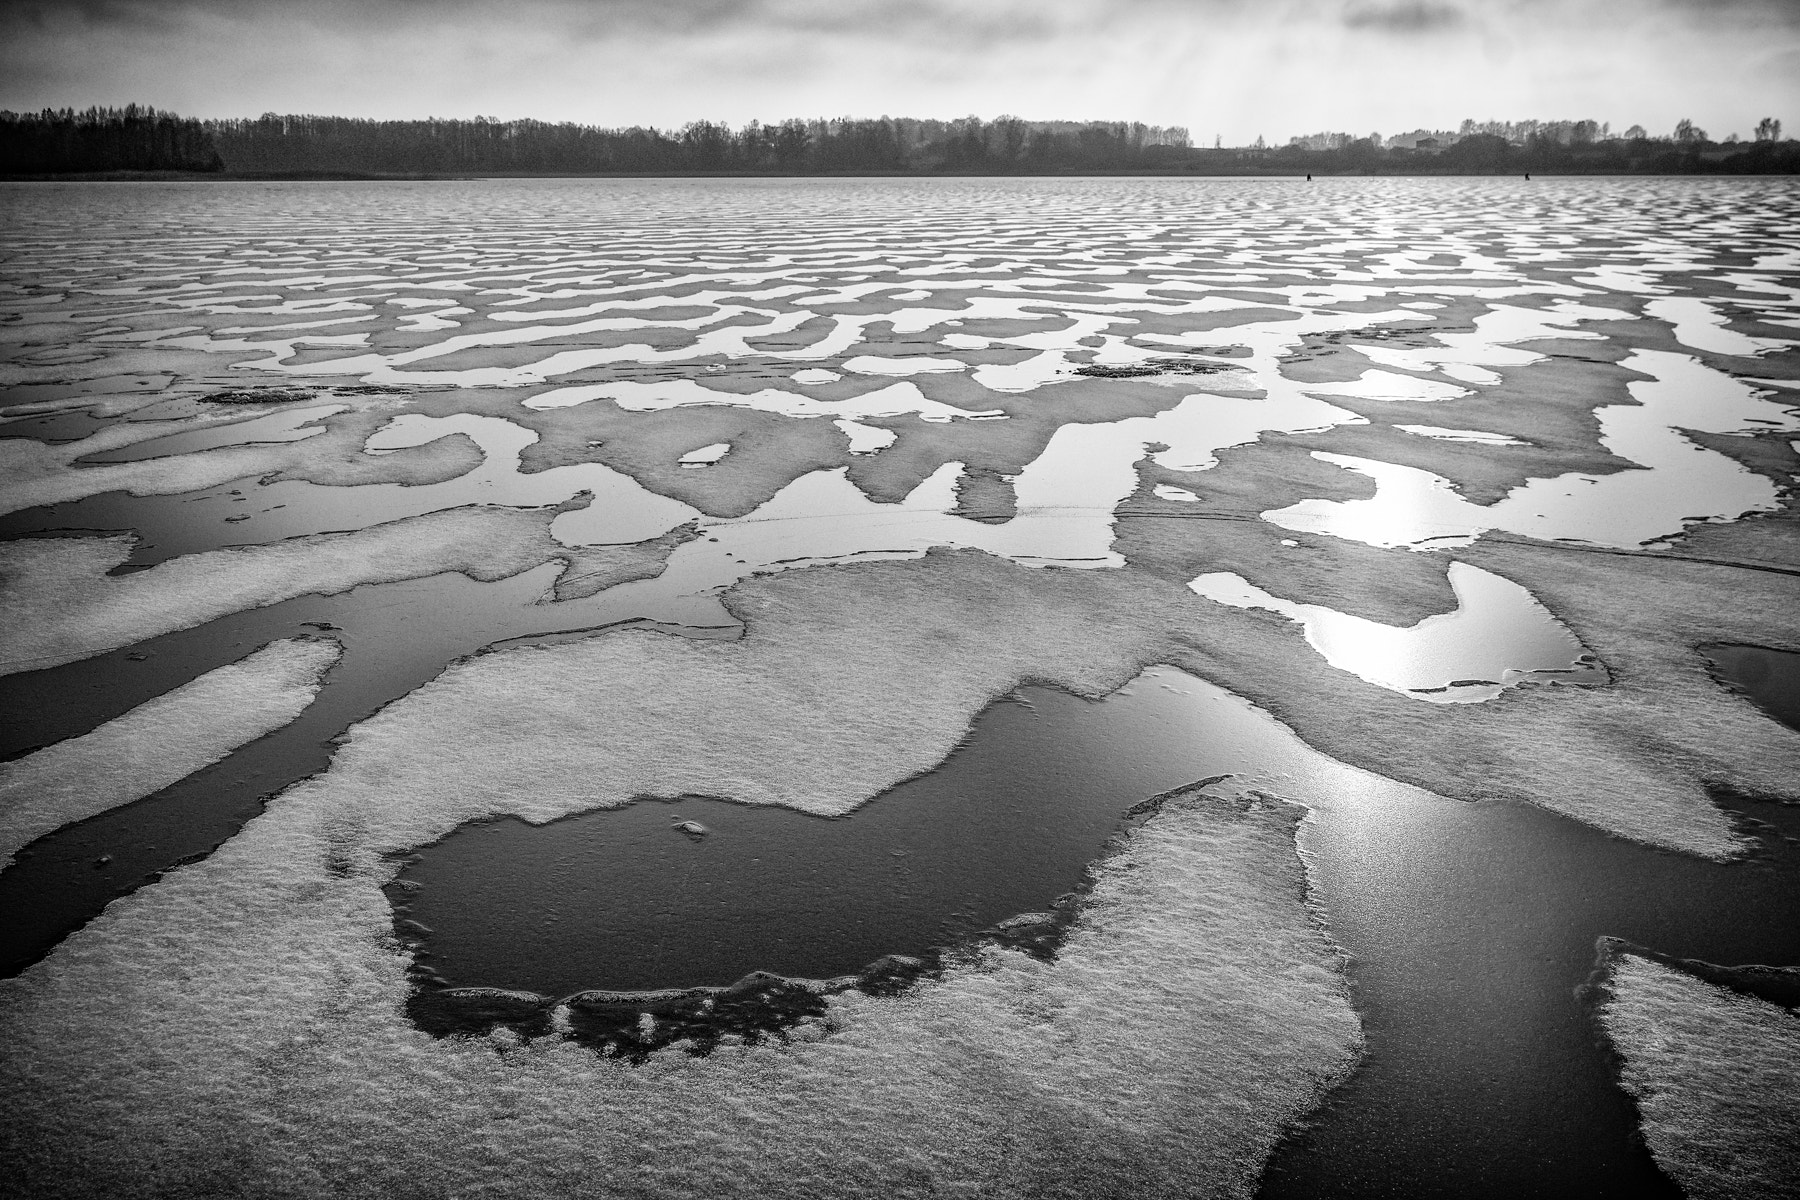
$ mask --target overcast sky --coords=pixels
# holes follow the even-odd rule
[[[1590,118],[1666,132],[1685,115],[1718,138],[1771,114],[1800,133],[1800,0],[1030,0],[168,0],[0,0],[0,107],[17,110],[136,101],[203,117],[305,112],[384,117],[493,115],[618,125],[842,115],[981,116],[1134,120],[1188,126],[1196,143],[1237,143],[1322,130],[1395,133],[1417,127],[1452,127],[1463,118]]]

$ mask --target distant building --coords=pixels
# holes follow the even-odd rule
[[[1424,137],[1416,140],[1413,145],[1414,150],[1429,153],[1440,153],[1441,147],[1438,139],[1434,137]]]
[[[1425,128],[1418,128],[1408,132],[1390,136],[1382,143],[1389,149],[1414,150],[1424,147],[1429,150],[1441,150],[1458,141],[1458,134],[1454,131],[1436,130]]]

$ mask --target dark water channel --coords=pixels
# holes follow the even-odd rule
[[[1716,676],[1728,685],[1742,692],[1766,711],[1791,727],[1800,730],[1800,652],[1782,651],[1760,646],[1730,643],[1717,643],[1700,647]]]
[[[405,487],[393,484],[371,497],[369,488],[318,485],[295,479],[264,484],[253,476],[195,492],[140,496],[114,491],[0,515],[0,540],[68,531],[133,533],[136,537],[127,559],[113,574],[145,569],[169,559],[224,548],[259,545],[323,533],[345,532],[417,514]]]
[[[333,596],[312,595],[244,612],[55,668],[0,677],[0,760],[85,732],[216,667],[240,660],[271,641],[294,636],[327,636],[342,642],[345,651],[312,704],[296,720],[153,795],[48,834],[23,848],[0,876],[0,976],[15,976],[110,903],[182,862],[206,855],[262,810],[262,799],[325,768],[342,731],[441,673],[447,664],[497,644],[644,619],[683,636],[736,636],[715,603],[672,605],[657,614],[621,609],[601,597],[554,605],[535,604],[550,576],[543,570],[485,585],[458,574],[361,587]]]
[[[883,954],[923,954],[1013,915],[1043,910],[1075,886],[1135,802],[1199,778],[1237,771],[1320,803],[1305,831],[1333,934],[1351,955],[1350,977],[1369,1040],[1369,1057],[1308,1129],[1283,1143],[1262,1186],[1264,1196],[1675,1195],[1635,1137],[1635,1122],[1579,990],[1591,974],[1600,937],[1615,936],[1674,955],[1730,964],[1800,965],[1800,851],[1771,827],[1753,860],[1727,866],[1634,845],[1531,806],[1447,802],[1329,762],[1252,708],[1166,667],[1097,704],[1038,688],[987,709],[964,745],[938,770],[890,790],[847,818],[826,819],[711,800],[651,801],[534,827],[512,819],[471,824],[420,852],[391,891],[442,983],[564,996],[584,990],[728,985],[754,969],[816,979],[847,974]],[[512,1023],[542,1029],[542,1005],[517,996]],[[1745,810],[1800,830],[1790,811],[1759,804]],[[507,1023],[505,1005],[471,1012],[480,1024]],[[678,817],[709,827],[699,839],[674,828]],[[427,1009],[423,1023],[451,1032],[442,1009]]]

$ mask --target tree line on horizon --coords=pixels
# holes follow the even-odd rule
[[[0,176],[193,171],[248,176],[369,176],[619,174],[1052,174],[1063,173],[1272,174],[1317,173],[1468,174],[1528,171],[1597,173],[1800,172],[1800,144],[1780,139],[1780,122],[1765,117],[1753,143],[1712,143],[1688,121],[1671,138],[1651,138],[1635,126],[1620,137],[1593,121],[1465,122],[1456,132],[1419,130],[1395,137],[1312,134],[1279,146],[1194,148],[1185,129],[1130,122],[1066,122],[970,117],[950,121],[891,118],[756,122],[737,128],[701,120],[678,129],[618,128],[495,118],[400,120],[267,114],[257,118],[200,120],[130,104],[124,108],[0,113]]]
[[[1591,119],[1568,120],[1478,121],[1466,118],[1455,131],[1422,128],[1384,138],[1379,132],[1366,135],[1372,147],[1391,150],[1443,149],[1469,138],[1481,136],[1497,137],[1518,148],[1586,147],[1613,142],[1671,143],[1692,148],[1713,144],[1707,133],[1683,117],[1668,135],[1652,135],[1641,125],[1634,125],[1616,135],[1609,124]],[[1364,139],[1353,133],[1325,132],[1291,137],[1288,145],[1311,151],[1338,150]],[[1754,126],[1754,142],[1782,142],[1782,121],[1765,116]],[[1716,145],[1723,147],[1740,145],[1740,138],[1733,132]]]
[[[883,173],[1141,169],[1187,146],[1187,130],[1125,122],[1042,122],[1004,116],[990,122],[974,117],[951,121],[894,118],[756,122],[734,129],[719,122],[695,121],[674,132],[644,126],[619,129],[529,120],[505,121],[490,118],[396,121],[268,114],[256,119],[206,123],[230,170],[250,172],[489,173]]]
[[[22,175],[154,171],[216,172],[226,169],[212,135],[203,122],[131,103],[123,108],[91,108],[82,112],[66,109],[30,114],[0,113],[0,174]]]

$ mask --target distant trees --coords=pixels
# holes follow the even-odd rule
[[[120,109],[61,110],[30,114],[0,113],[0,175],[122,171],[220,171],[249,175],[909,174],[1194,173],[1378,173],[1800,171],[1800,147],[1781,141],[1780,121],[1763,117],[1752,143],[1715,145],[1689,120],[1682,120],[1673,137],[1651,139],[1635,124],[1620,139],[1595,120],[1463,121],[1458,131],[1420,129],[1386,138],[1331,131],[1306,135],[1272,151],[1260,134],[1251,148],[1193,147],[1186,128],[1127,122],[1031,121],[1012,115],[935,120],[881,117],[752,122],[740,128],[705,119],[671,130],[643,127],[613,128],[488,117],[394,121],[268,113],[256,118],[200,122],[136,105]]]
[[[16,175],[126,171],[220,171],[224,166],[210,134],[200,121],[133,104],[122,108],[61,109],[22,114],[0,110],[0,174]]]
[[[1513,170],[1510,160],[1515,157],[1514,147],[1506,137],[1492,133],[1477,133],[1460,138],[1439,156],[1446,165],[1468,170],[1497,172]]]
[[[1122,122],[1034,122],[1007,115],[990,122],[974,116],[948,121],[899,118],[792,120],[770,125],[752,122],[737,130],[717,121],[694,121],[674,132],[642,127],[615,129],[526,121],[382,121],[270,114],[252,121],[217,121],[207,123],[230,170],[251,173],[349,172],[391,174],[432,173],[759,173],[1032,172],[1050,170],[1148,170],[1188,145],[1187,129]]]
[[[1610,134],[1610,124],[1603,125],[1592,119],[1567,120],[1477,121],[1464,119],[1456,137],[1463,138],[1479,134],[1499,137],[1511,143],[1522,145],[1534,142],[1567,146],[1591,144]]]

